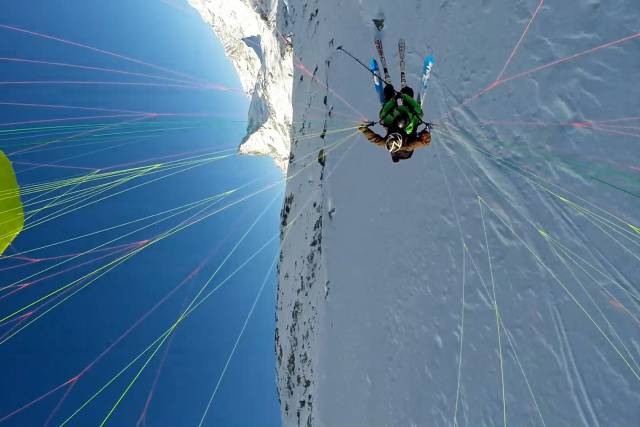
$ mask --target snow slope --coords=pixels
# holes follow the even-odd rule
[[[470,2],[461,0],[423,1],[290,0],[270,7],[276,11],[274,32],[293,35],[293,127],[286,197],[282,215],[283,237],[279,276],[276,342],[278,385],[285,425],[354,425],[479,426],[483,425],[610,426],[640,425],[640,174],[640,84],[640,3],[625,0],[568,2],[531,0]],[[439,122],[430,147],[416,152],[412,159],[394,165],[386,152],[353,132],[359,118],[375,118],[379,109],[369,74],[335,48],[341,44],[366,62],[374,53],[370,19],[384,14],[387,57],[394,81],[399,81],[396,48],[398,37],[406,38],[408,82],[415,86],[423,54],[433,53],[437,60],[427,101],[426,119]]]

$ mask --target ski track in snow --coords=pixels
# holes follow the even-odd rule
[[[640,198],[637,169],[640,145],[633,128],[639,126],[640,86],[636,83],[640,66],[640,3],[621,0],[572,2],[545,0],[468,2],[460,0],[391,2],[379,0],[234,0],[241,12],[255,14],[241,37],[253,45],[240,48],[233,34],[220,27],[244,86],[257,85],[250,120],[277,130],[274,106],[292,98],[292,123],[270,134],[263,148],[253,126],[252,151],[264,154],[274,150],[282,168],[283,147],[290,147],[287,190],[282,213],[283,238],[279,266],[276,343],[278,387],[284,425],[329,426],[355,425],[470,426],[522,425],[569,426],[640,426]],[[335,47],[342,45],[365,62],[375,55],[371,17],[385,16],[385,52],[392,79],[399,85],[397,39],[405,38],[407,83],[417,90],[423,55],[433,54],[436,60],[426,100],[425,120],[441,122],[434,131],[432,146],[416,152],[412,159],[393,165],[387,153],[353,132],[361,116],[375,119],[379,107],[371,76]],[[215,0],[191,0],[215,27]],[[286,40],[290,34],[293,48],[289,57]]]

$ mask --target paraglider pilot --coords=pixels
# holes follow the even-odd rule
[[[379,115],[380,119],[379,123],[386,128],[387,133],[384,138],[369,128],[375,123],[370,122],[361,124],[358,129],[368,140],[374,144],[385,148],[390,152],[392,160],[395,164],[401,160],[410,159],[416,149],[428,146],[431,141],[430,127],[428,124],[421,132],[417,129],[422,122],[423,111],[420,104],[413,98],[414,92],[410,87],[404,87],[400,92],[396,92],[392,85],[388,84],[384,87],[385,102],[382,107]]]

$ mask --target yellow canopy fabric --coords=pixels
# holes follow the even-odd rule
[[[24,213],[17,181],[15,174],[10,161],[0,149],[0,256],[21,231],[24,225]]]

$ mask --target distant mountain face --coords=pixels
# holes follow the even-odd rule
[[[284,424],[314,426],[357,425],[456,426],[497,425],[636,425],[640,419],[640,287],[638,183],[640,87],[628,77],[638,74],[640,3],[612,0],[604,8],[597,2],[496,1],[479,4],[462,0],[440,2],[371,0],[191,1],[220,37],[251,99],[248,136],[240,151],[272,155],[288,175],[286,195],[282,211],[276,339],[278,387]],[[398,39],[406,39],[407,82],[416,90],[424,54],[437,58],[425,104],[425,120],[436,122],[431,145],[416,152],[411,159],[394,164],[385,150],[368,142],[356,129],[362,119],[376,120],[380,108],[370,73],[335,49],[341,44],[364,62],[375,56],[372,17],[385,17],[383,45],[393,82],[399,82]]]
[[[239,147],[242,154],[272,156],[278,167],[286,173],[290,149],[292,114],[292,91],[293,71],[292,52],[287,43],[286,38],[277,29],[275,2],[242,0],[189,0],[191,5],[199,12],[205,22],[211,25],[238,74],[244,91],[251,99],[246,136]]]

